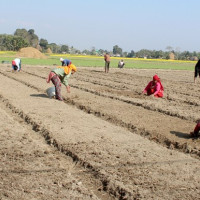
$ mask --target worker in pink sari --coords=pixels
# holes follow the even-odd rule
[[[142,93],[145,94],[146,92],[148,96],[153,94],[156,97],[163,97],[163,93],[164,89],[161,83],[160,78],[156,75],[154,75],[153,78],[153,80],[149,82],[145,89],[144,89]]]

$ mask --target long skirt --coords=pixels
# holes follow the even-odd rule
[[[194,135],[197,136],[198,136],[198,134],[200,130],[200,122],[198,122],[195,127],[194,130]]]
[[[59,101],[63,101],[63,99],[61,95],[61,83],[60,79],[58,75],[54,75],[51,79],[51,80],[55,87],[55,95],[56,99],[61,100]]]
[[[147,95],[151,95],[155,93],[155,89],[153,88],[148,90],[147,91]],[[160,91],[154,96],[157,97],[163,97],[163,93],[164,92]]]

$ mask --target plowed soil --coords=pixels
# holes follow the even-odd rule
[[[188,133],[193,130],[200,113],[200,82],[193,84],[193,72],[183,71],[159,70],[112,69],[106,75],[101,68],[87,68],[79,67],[77,72],[70,77],[71,93],[67,93],[63,85],[62,90],[63,102],[48,98],[44,91],[53,84],[47,84],[45,80],[49,72],[54,67],[42,66],[22,66],[22,71],[18,73],[11,73],[11,66],[4,64],[0,66],[0,76],[1,80],[0,95],[0,199],[4,200],[11,199],[86,199],[101,199],[105,200],[116,199],[171,199],[188,199],[200,199],[200,139],[191,139]],[[161,78],[164,89],[164,98],[160,99],[141,95],[143,89],[156,72]]]

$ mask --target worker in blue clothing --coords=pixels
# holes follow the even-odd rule
[[[60,58],[60,60],[62,64],[62,66],[70,66],[68,65],[72,64],[70,60],[66,59]]]

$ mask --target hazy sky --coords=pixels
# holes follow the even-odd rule
[[[17,28],[34,29],[39,38],[47,39],[48,43],[66,44],[81,50],[87,49],[90,50],[94,47],[100,49],[112,50],[114,45],[118,45],[124,51],[137,51],[141,49],[158,50],[166,50],[166,46],[171,46],[175,50],[186,51],[200,51],[200,25],[199,27],[200,15],[199,11],[200,5],[200,0],[0,0],[0,34],[13,34]]]

